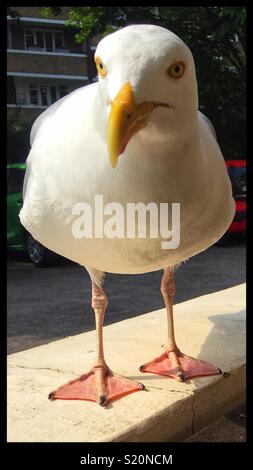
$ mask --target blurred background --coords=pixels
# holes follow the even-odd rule
[[[195,60],[199,91],[199,109],[210,118],[215,128],[220,146],[226,159],[245,158],[245,71],[246,67],[245,36],[246,11],[245,7],[179,7],[13,7],[8,9],[7,29],[8,33],[7,98],[8,120],[8,162],[25,162],[29,148],[29,132],[34,119],[47,107],[58,99],[77,88],[97,80],[97,73],[93,58],[97,43],[105,35],[120,27],[130,24],[147,23],[157,24],[169,29],[180,36],[190,48]]]

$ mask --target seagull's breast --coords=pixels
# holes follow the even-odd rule
[[[46,117],[37,130],[28,160],[28,174],[24,204],[20,214],[21,222],[33,236],[48,248],[82,265],[87,265],[102,271],[121,273],[141,273],[160,269],[167,266],[176,264],[205,249],[222,236],[233,218],[234,208],[230,185],[223,160],[218,147],[212,139],[199,145],[200,138],[185,148],[170,154],[161,146],[145,146],[139,134],[132,139],[115,169],[110,166],[103,117],[97,111],[97,92],[94,88],[85,87],[73,93],[52,113],[48,112]],[[147,237],[127,237],[127,208],[129,203],[147,205],[151,203],[156,205],[158,213],[158,236],[153,238],[149,236],[149,222],[147,226]],[[124,214],[124,235],[112,237],[95,235],[94,222],[100,218],[99,223],[104,226],[109,219],[96,213],[95,200],[98,195],[103,199],[103,211],[108,204],[117,203],[121,206]],[[168,229],[172,228],[172,203],[180,203],[180,243],[175,249],[162,249],[163,237],[160,232],[160,203],[168,204]],[[91,237],[73,237],[73,224],[81,214],[76,208],[84,203],[92,208],[93,233]]]

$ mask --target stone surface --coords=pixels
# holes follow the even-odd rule
[[[8,442],[146,442],[181,441],[245,401],[245,284],[244,284],[175,305],[175,325],[178,345],[183,352],[211,363],[231,375],[192,379],[186,383],[179,383],[171,379],[137,371],[140,365],[161,353],[161,344],[166,341],[166,317],[164,309],[152,312],[104,327],[105,352],[107,361],[112,370],[134,380],[141,381],[146,386],[146,390],[131,394],[103,408],[92,402],[56,400],[52,402],[47,399],[49,392],[91,368],[95,359],[95,331],[70,337],[8,356]]]

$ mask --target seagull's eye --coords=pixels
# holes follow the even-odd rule
[[[184,62],[180,61],[174,63],[169,67],[167,72],[170,77],[174,79],[178,79],[182,77],[184,74],[185,70],[185,66]]]
[[[105,77],[107,73],[107,72],[106,68],[104,64],[100,58],[101,57],[96,57],[95,60],[96,65],[98,73],[100,76]]]

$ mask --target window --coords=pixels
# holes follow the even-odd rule
[[[26,49],[29,49],[35,47],[35,44],[34,31],[29,29],[25,31],[25,45]]]
[[[44,33],[41,31],[37,31],[35,35],[36,40],[36,44],[38,48],[44,49]]]
[[[41,98],[41,102],[42,106],[46,106],[48,105],[47,94],[47,87],[45,85],[41,85],[40,88]]]
[[[52,52],[63,51],[65,46],[64,41],[64,35],[63,31],[59,31],[38,29],[25,29],[25,48],[28,50],[36,50]]]
[[[55,86],[51,86],[50,89],[50,90],[51,103],[55,103],[53,102],[57,101],[57,93],[56,88]]]
[[[67,87],[65,86],[60,86],[59,88],[59,92],[60,98],[61,98],[67,95],[68,91],[67,92]]]
[[[29,89],[30,99],[30,103],[33,105],[38,105],[38,94],[37,85],[35,84],[30,84]]]
[[[53,45],[53,33],[49,32],[45,32],[45,50],[51,52],[54,50]]]
[[[26,98],[25,93],[21,91],[22,92],[18,92],[17,95],[17,103],[18,105],[22,105],[26,104]]]
[[[64,85],[49,85],[41,83],[35,84],[37,83],[30,83],[29,88],[30,104],[36,106],[48,106],[52,104],[69,93],[68,87]]]
[[[55,48],[56,52],[57,50],[61,50],[64,49],[64,44],[63,33],[61,32],[55,32],[54,34]]]

